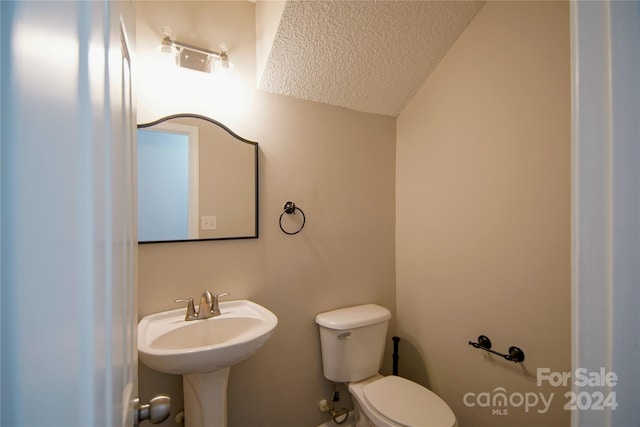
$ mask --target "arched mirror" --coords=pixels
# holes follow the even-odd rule
[[[152,122],[138,125],[137,135],[138,147],[138,239],[140,243],[149,243],[200,240],[243,239],[258,237],[258,144],[241,137],[216,120],[196,114],[175,114]]]

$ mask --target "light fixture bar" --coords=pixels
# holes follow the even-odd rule
[[[172,32],[171,28],[165,26],[163,30],[164,36],[158,50],[163,54],[175,58],[176,65],[186,68],[207,73],[223,73],[228,74],[232,72],[233,66],[229,61],[226,45],[220,44],[220,52],[202,48],[172,39]]]
[[[220,59],[220,53],[190,45],[182,42],[172,41],[173,45],[179,51],[179,63],[181,67],[187,68],[198,71],[209,73],[213,73],[213,62]]]
[[[172,40],[173,45],[180,49],[185,49],[202,54],[203,55],[208,55],[213,57],[216,59],[220,59],[223,55],[226,56],[226,53],[213,51],[198,47],[181,42]]]

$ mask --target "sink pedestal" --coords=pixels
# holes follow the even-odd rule
[[[151,368],[163,373],[183,376],[185,427],[227,427],[227,387],[230,368],[236,364],[251,357],[269,338],[278,323],[277,318],[272,312],[261,306],[248,300],[219,302],[220,315],[194,321],[185,321],[185,309],[171,310],[148,315],[142,318],[138,325],[138,352],[141,361]]]
[[[186,427],[227,427],[227,388],[230,366],[210,373],[198,374],[183,374],[184,409],[185,423]]]

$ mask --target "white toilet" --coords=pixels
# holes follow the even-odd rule
[[[373,304],[368,304],[335,310],[318,314],[316,319],[320,332],[324,376],[331,381],[348,383],[348,388],[353,398],[358,427],[456,427],[457,423],[455,416],[449,407],[440,397],[421,385],[397,376],[383,376],[378,373],[382,363],[388,324],[391,314],[386,308]]]

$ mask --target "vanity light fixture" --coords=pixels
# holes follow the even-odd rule
[[[162,60],[181,67],[212,74],[225,75],[230,75],[233,71],[233,64],[229,61],[228,54],[228,48],[223,42],[220,46],[220,52],[213,51],[176,41],[172,37],[172,31],[170,27],[165,26],[163,30],[164,35],[160,45],[157,48]]]

